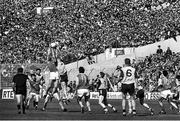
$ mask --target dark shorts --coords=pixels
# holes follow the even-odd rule
[[[105,89],[99,89],[98,91],[100,96],[101,94],[102,96],[107,97],[107,90]]]
[[[175,95],[173,95],[173,99],[175,100],[179,100],[179,94]]]
[[[16,89],[15,94],[20,94],[26,96],[27,92],[26,90],[17,90]]]
[[[122,93],[126,95],[128,93],[130,94],[128,95],[132,95],[130,96],[134,95],[135,91],[134,83],[132,84],[122,84],[122,90],[121,88]]]
[[[103,102],[106,106],[108,104],[107,101],[107,90],[105,89],[99,89],[98,92],[99,92],[99,96],[102,95],[100,96],[104,96],[104,98]]]
[[[144,98],[145,97],[144,92],[144,91],[145,90],[141,89],[137,91],[136,97],[139,98]]]
[[[139,101],[142,106],[144,103],[144,99],[145,95],[144,94],[144,90],[142,89],[138,91],[136,95],[137,98],[139,98]]]
[[[67,72],[62,75],[60,75],[61,81],[61,82],[65,82],[67,85],[68,79]]]

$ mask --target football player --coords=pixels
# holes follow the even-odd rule
[[[104,113],[108,113],[108,111],[107,107],[113,108],[111,109],[115,112],[117,112],[116,108],[112,105],[107,102],[107,97],[108,83],[109,83],[107,78],[105,74],[106,73],[100,72],[100,78],[99,78],[97,83],[98,87],[99,97],[99,105],[104,109]]]
[[[67,108],[66,108],[64,104],[63,106],[63,102],[62,93],[61,86],[59,84],[57,89],[56,87],[55,93],[53,94],[52,95],[53,88],[52,86],[48,92],[47,96],[45,97],[45,101],[43,106],[42,111],[46,111],[47,105],[50,100],[52,100],[52,98],[56,98],[54,99],[58,100],[58,102],[63,112],[67,112]]]
[[[88,111],[89,112],[91,112],[90,101],[89,103],[90,95],[89,87],[90,87],[88,76],[85,74],[84,75],[85,69],[83,67],[79,67],[79,73],[76,78],[76,90],[75,88],[77,96],[77,100],[81,108],[81,113],[84,113],[85,111],[84,106],[82,102],[82,98],[84,97],[86,105],[87,105]]]
[[[177,109],[178,108],[175,103],[170,100],[169,100],[171,96],[172,98],[174,94],[171,90],[172,87],[171,84],[170,80],[168,78],[168,71],[164,70],[163,71],[158,81],[158,90],[160,93],[160,95],[158,101],[161,108],[160,114],[166,114],[163,103],[164,100],[168,100],[169,104],[173,106],[173,107]]]
[[[31,74],[31,79],[33,79],[29,81],[31,88],[31,90],[29,96],[27,97],[27,101],[26,108],[29,109],[30,100],[33,99],[35,99],[33,101],[33,105],[35,108],[36,111],[38,107],[38,104],[40,96],[39,91],[40,93],[40,82],[37,82],[36,77],[36,75],[35,74]]]
[[[141,105],[150,111],[151,115],[155,114],[154,113],[153,109],[151,108],[150,107],[147,103],[144,102],[145,95],[144,92],[145,92],[142,85],[141,86],[141,82],[139,82],[137,88],[136,98],[138,98]]]
[[[136,115],[136,110],[134,98],[135,92],[135,88],[138,76],[137,77],[136,69],[131,66],[131,62],[129,58],[126,58],[125,60],[125,64],[123,68],[122,67],[122,72],[120,78],[121,76],[122,81],[121,79],[121,90],[123,95],[121,96],[123,96],[122,103],[123,112],[123,116],[126,116],[126,99],[128,100],[129,108],[129,114],[133,113],[131,114]],[[127,94],[131,95],[129,96],[131,97],[127,98]]]

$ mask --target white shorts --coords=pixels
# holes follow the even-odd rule
[[[165,98],[163,99],[167,99],[167,97],[168,95],[172,97],[173,94],[175,94],[170,91],[172,90],[165,90],[160,92],[160,97]]]
[[[58,72],[50,72],[50,76],[49,79],[52,80],[59,79],[59,75]]]
[[[30,96],[41,96],[39,94],[32,92],[30,92]]]
[[[29,97],[29,99],[33,99],[32,98],[36,100],[38,102],[40,98],[40,95],[32,92],[30,92]]]
[[[61,98],[58,92],[57,92],[53,94],[53,97],[59,101],[60,101]],[[50,97],[50,95],[49,95],[45,98],[49,99]]]
[[[57,93],[55,93],[54,92],[53,97],[59,101],[60,99],[60,95]]]
[[[77,96],[80,97],[86,96],[90,96],[90,91],[87,89],[78,89],[77,92]]]

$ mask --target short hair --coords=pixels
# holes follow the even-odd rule
[[[79,73],[84,73],[85,71],[84,67],[79,67]]]
[[[21,67],[17,69],[18,74],[19,73],[23,73],[23,68]]]
[[[129,58],[125,58],[125,63],[126,65],[130,65],[131,64],[131,60]]]
[[[52,58],[50,57],[49,56],[48,61],[52,61]]]
[[[38,68],[35,70],[38,71],[38,70],[41,71],[41,70],[42,69]]]
[[[121,69],[122,67],[118,65],[116,69]]]
[[[104,78],[105,74],[104,72],[100,72],[101,77]]]
[[[168,71],[164,70],[163,69],[163,74],[165,77],[168,76]]]
[[[33,76],[37,76],[35,74],[31,74],[31,78]]]

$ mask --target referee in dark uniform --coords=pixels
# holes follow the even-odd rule
[[[28,77],[27,75],[23,74],[23,68],[19,68],[17,69],[17,73],[13,78],[13,90],[14,90],[17,101],[18,114],[21,114],[21,104],[22,106],[22,110],[24,115],[25,113],[25,102],[27,90],[26,84]]]

